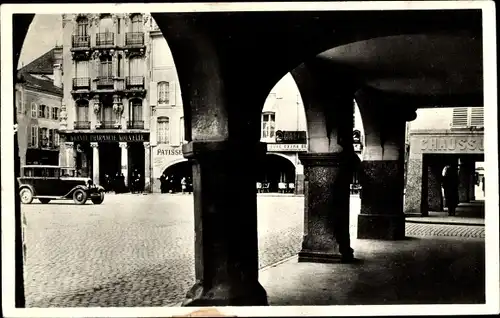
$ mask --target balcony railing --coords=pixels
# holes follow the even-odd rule
[[[130,46],[140,46],[144,45],[144,33],[142,32],[127,32],[126,34],[125,41],[125,45]]]
[[[130,129],[144,129],[144,121],[140,120],[142,121],[136,120],[132,120],[134,121],[128,121],[127,124],[127,128]]]
[[[73,78],[73,90],[84,89],[90,89],[90,78],[86,77],[81,77],[83,78]]]
[[[114,82],[112,77],[97,77],[97,88],[113,88],[114,86]]]
[[[116,122],[114,121],[109,121],[105,120],[107,121],[102,121],[100,122],[100,126],[96,128],[103,129],[116,128]]]
[[[90,121],[75,121],[74,124],[74,129],[90,129]]]
[[[114,33],[110,32],[105,32],[107,33],[98,33],[96,36],[96,46],[113,46],[114,44]]]
[[[89,48],[90,46],[90,36],[88,35],[73,35],[72,38],[72,47],[75,48]]]
[[[126,87],[129,88],[143,88],[144,86],[144,77],[142,76],[130,76],[126,77]]]

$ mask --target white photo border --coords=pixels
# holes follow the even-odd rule
[[[187,315],[202,308],[189,307],[59,308],[42,309],[32,308],[15,309],[14,302],[14,169],[14,129],[12,119],[14,118],[12,44],[13,33],[12,26],[12,14],[17,13],[60,14],[64,13],[137,12],[192,12],[209,11],[213,12],[246,11],[275,11],[386,10],[481,9],[483,20],[484,103],[485,113],[485,171],[491,171],[487,179],[486,192],[488,196],[486,203],[485,223],[486,305],[419,305],[355,306],[291,306],[245,307],[218,307],[217,310],[223,315],[252,316],[325,316],[340,315],[344,316],[385,315],[426,315],[430,313],[437,315],[490,314],[499,313],[499,257],[498,170],[496,42],[496,26],[495,5],[493,1],[382,1],[350,2],[218,3],[116,4],[5,4],[1,6],[1,92],[3,108],[1,107],[1,182],[2,260],[2,298],[3,312],[6,317],[71,317],[75,316],[100,317],[150,317]]]

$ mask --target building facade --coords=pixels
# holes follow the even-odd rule
[[[60,141],[58,132],[60,109],[63,96],[61,73],[62,47],[55,47],[19,70],[15,88],[15,97],[18,135],[19,153],[21,165],[43,164],[48,165],[57,165],[59,158],[59,149]]]
[[[168,45],[161,32],[149,14],[78,14],[63,16],[64,101],[60,129],[64,141],[60,157],[61,164],[75,167],[83,176],[92,176],[95,182],[102,184],[111,176],[123,175],[126,186],[130,186],[130,181],[135,170],[144,177],[141,187],[150,192],[162,192],[162,181],[168,180],[168,193],[181,191],[181,178],[191,179],[191,164],[183,157],[182,146],[186,141],[185,136],[182,97],[174,61]],[[257,191],[266,192],[303,193],[303,168],[298,157],[299,152],[307,152],[307,127],[304,108],[297,86],[291,74],[287,74],[271,91],[263,107],[261,141],[268,143],[268,155],[258,179]],[[362,128],[361,118],[356,106],[354,125]]]
[[[441,187],[442,172],[445,165],[456,165],[459,170],[459,196],[460,202],[468,202],[482,196],[482,192],[476,194],[477,184],[482,181],[477,179],[478,173],[483,174],[482,168],[484,160],[484,107],[457,107],[455,108],[431,109],[419,109],[417,113],[417,119],[409,124],[409,149],[405,204],[405,212],[427,215],[429,211],[443,211],[444,202]]]
[[[127,187],[131,178],[140,180],[140,187],[149,189],[151,172],[150,165],[150,109],[148,99],[148,85],[150,78],[147,69],[150,46],[147,40],[150,20],[149,15],[141,14],[63,14],[63,41],[64,97],[61,115],[60,131],[63,141],[60,159],[61,165],[74,166],[82,176],[92,176],[95,183],[105,185],[115,176],[122,176]]]

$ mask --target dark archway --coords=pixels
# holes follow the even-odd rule
[[[183,192],[183,178],[185,178],[185,187],[184,192],[192,193],[193,190],[192,185],[192,163],[189,161],[183,161],[174,164],[168,167],[163,171],[163,175],[160,179],[162,183],[161,190],[162,193],[176,193]]]
[[[294,191],[295,187],[295,166],[291,161],[279,155],[271,154],[267,154],[264,159],[257,176],[257,182],[261,183],[262,187],[259,192],[287,192]],[[280,183],[286,186],[286,188],[280,188]],[[294,185],[294,188],[289,187],[290,183]]]

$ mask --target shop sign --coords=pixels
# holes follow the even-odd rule
[[[307,143],[307,136],[306,131],[285,131],[279,130],[277,131],[276,132],[276,143],[293,144],[303,144]]]
[[[423,139],[420,141],[422,151],[431,152],[484,152],[484,136],[455,137],[457,136],[448,137],[450,136],[442,137],[431,137]]]
[[[307,152],[307,144],[267,144],[267,151],[284,152]]]
[[[181,156],[183,155],[182,148],[158,148],[156,151],[156,155],[159,156]]]
[[[66,142],[77,142],[81,141],[86,142],[149,142],[149,134],[137,133],[85,133],[83,134],[64,134]]]

